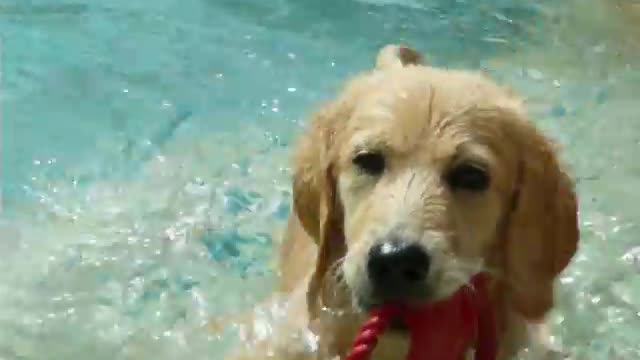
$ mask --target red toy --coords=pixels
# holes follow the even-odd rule
[[[464,353],[469,346],[475,346],[475,360],[495,360],[497,353],[497,342],[495,318],[489,299],[487,285],[487,278],[485,274],[478,274],[471,279],[471,286],[464,286],[448,299],[420,308],[408,308],[403,306],[389,305],[373,310],[355,340],[351,351],[345,360],[368,360],[377,343],[377,339],[391,319],[399,316],[404,320],[411,334],[410,347],[407,360],[459,360],[464,358]]]

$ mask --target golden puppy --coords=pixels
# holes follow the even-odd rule
[[[393,299],[413,304],[427,303],[450,296],[480,270],[492,275],[491,293],[497,319],[499,338],[499,359],[511,359],[519,349],[533,344],[550,351],[543,341],[530,338],[530,328],[542,328],[545,314],[553,307],[554,280],[567,265],[576,250],[579,237],[576,200],[571,179],[562,171],[552,144],[528,121],[520,99],[479,73],[431,68],[421,63],[422,58],[415,50],[391,45],[381,49],[375,69],[353,79],[335,100],[317,112],[295,152],[293,182],[294,208],[280,253],[281,291],[287,294],[285,320],[245,357],[249,358],[303,359],[345,356],[368,309]],[[382,337],[373,359],[404,360],[407,345],[406,335],[401,326]]]

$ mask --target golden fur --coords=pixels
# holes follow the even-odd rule
[[[428,277],[432,292],[428,301],[446,297],[468,281],[479,269],[491,272],[493,279],[491,291],[499,328],[499,359],[509,359],[523,347],[536,346],[551,353],[544,341],[535,339],[544,331],[544,316],[553,307],[554,281],[575,253],[579,237],[576,198],[571,180],[561,168],[553,144],[529,122],[521,100],[480,73],[435,68],[422,64],[422,55],[407,47],[387,46],[380,51],[375,68],[351,80],[338,96],[315,115],[295,151],[293,182],[294,206],[280,254],[280,292],[287,294],[286,313],[280,329],[241,357],[291,359],[328,358],[346,353],[363,318],[357,298],[369,296],[364,263],[368,250],[375,242],[393,232],[417,239],[431,254],[434,263]],[[490,176],[490,186],[485,192],[451,191],[443,178],[450,168],[464,162],[476,162],[486,167]],[[387,167],[382,175],[374,177],[358,171],[352,161],[355,153],[363,148],[384,152]],[[402,360],[407,343],[403,333],[393,333],[384,337],[378,345],[374,359]],[[306,328],[317,336],[317,343],[306,350],[297,350],[300,340]]]

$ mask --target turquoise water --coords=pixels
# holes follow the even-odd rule
[[[559,309],[553,315],[555,341],[587,359],[640,359],[640,241],[636,235],[640,217],[640,166],[634,155],[640,153],[640,124],[635,97],[639,94],[640,10],[633,2],[594,0],[552,2],[409,0],[201,0],[111,1],[107,3],[1,0],[3,209],[0,232],[0,359],[219,359],[232,337],[214,338],[201,328],[209,317],[251,305],[269,292],[273,278],[270,255],[289,210],[289,145],[311,109],[332,94],[346,77],[371,66],[380,45],[405,42],[425,52],[428,61],[440,66],[483,68],[527,97],[535,120],[564,145],[566,158],[578,179],[583,244],[560,286]]]

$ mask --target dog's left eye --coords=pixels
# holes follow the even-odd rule
[[[461,164],[452,169],[448,174],[446,178],[448,185],[454,190],[465,190],[478,192],[486,190],[488,188],[490,181],[489,175],[485,169],[478,165],[474,164]]]
[[[385,167],[385,160],[384,156],[380,153],[376,152],[361,152],[354,157],[352,161],[354,165],[355,165],[363,171],[370,175],[380,175],[384,171]]]

